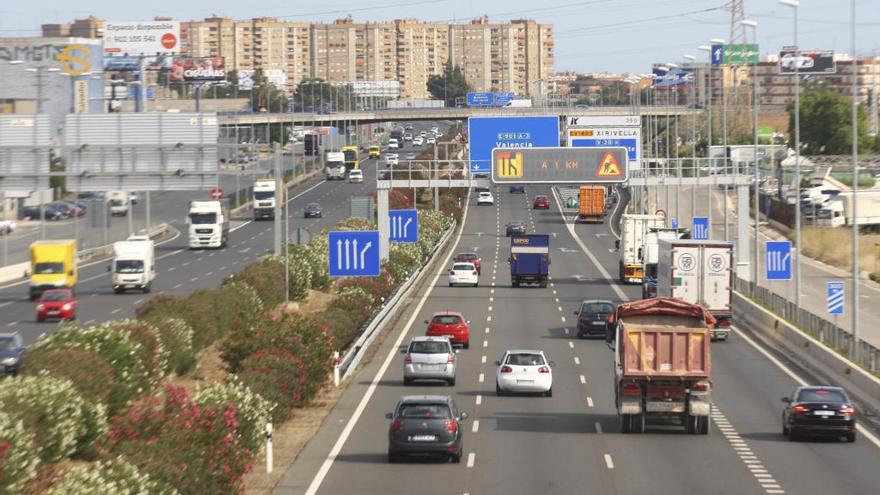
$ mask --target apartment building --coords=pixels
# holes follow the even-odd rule
[[[105,21],[91,16],[87,18],[74,20],[72,23],[52,24],[45,24],[41,25],[42,37],[66,37],[89,38],[102,38],[103,34]]]

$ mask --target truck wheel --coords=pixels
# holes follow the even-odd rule
[[[540,283],[539,287],[542,288],[547,288],[547,283],[548,282],[544,281]]]
[[[708,434],[709,430],[709,426],[710,420],[709,416],[698,416],[696,424],[696,433],[702,435]]]
[[[645,414],[643,413],[641,414],[633,415],[633,420],[634,424],[632,429],[634,433],[643,433],[645,430]]]
[[[619,417],[620,428],[622,433],[632,433],[632,426],[631,415],[624,415],[620,414]]]
[[[143,290],[144,293],[150,293],[151,291],[151,282],[146,284]]]
[[[624,274],[624,267],[622,261],[620,261],[619,264],[619,273],[618,277],[621,282],[626,282]]]
[[[512,283],[512,287],[517,288],[519,287],[519,282],[515,280],[512,280],[511,285]]]

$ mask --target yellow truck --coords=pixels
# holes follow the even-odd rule
[[[60,288],[72,289],[75,285],[77,280],[77,252],[75,240],[40,240],[30,244],[30,275],[29,292],[30,300],[36,300],[46,290]]]
[[[378,146],[370,146],[368,150],[368,157],[371,158],[380,158],[381,152],[380,147]]]
[[[345,146],[341,148],[341,151],[344,155],[344,163],[347,171],[360,168],[359,165],[358,146]]]

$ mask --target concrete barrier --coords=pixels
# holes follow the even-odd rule
[[[876,416],[880,410],[880,379],[861,368],[832,349],[738,292],[734,292],[733,310],[736,317],[737,326],[762,340],[767,344],[780,350],[793,361],[805,366],[820,378],[828,382],[823,385],[834,385],[843,387],[860,403],[863,415]]]

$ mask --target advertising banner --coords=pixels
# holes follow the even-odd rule
[[[168,76],[168,82],[215,81],[226,80],[225,59],[221,56],[214,56],[212,57],[196,57],[178,58],[173,61]]]
[[[171,54],[179,53],[180,37],[180,23],[176,21],[143,21],[125,22],[109,21],[105,23],[103,43],[105,55],[152,55],[160,53]]]
[[[801,51],[796,56],[796,51],[794,47],[784,47],[779,54],[779,74],[794,74],[796,70],[795,65],[797,62],[797,72],[801,74],[831,74],[836,73],[836,66],[834,60],[834,50],[813,50]]]

